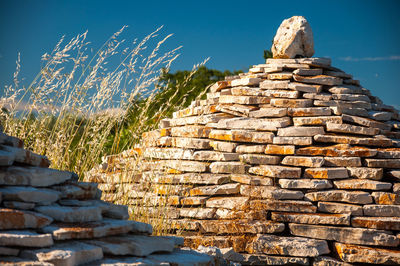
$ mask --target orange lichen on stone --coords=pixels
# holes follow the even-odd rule
[[[372,149],[361,147],[352,147],[348,145],[342,144],[337,145],[330,146],[324,147],[307,147],[299,148],[295,151],[297,155],[304,155],[315,156],[322,155],[320,156],[339,157],[371,157],[377,155],[377,149]]]
[[[295,146],[293,145],[267,145],[265,152],[267,154],[286,155],[291,155],[295,153]]]

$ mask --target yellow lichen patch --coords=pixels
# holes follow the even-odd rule
[[[293,145],[267,145],[265,152],[267,154],[286,155],[291,155],[295,153],[295,146]]]

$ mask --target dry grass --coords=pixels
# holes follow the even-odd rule
[[[101,162],[102,156],[116,153],[133,147],[140,139],[142,133],[154,128],[167,112],[178,109],[182,106],[171,106],[166,100],[158,110],[151,110],[157,95],[159,100],[166,91],[161,91],[157,84],[162,71],[168,71],[173,61],[177,58],[180,47],[164,52],[162,47],[171,35],[160,37],[161,27],[157,29],[140,41],[135,40],[128,45],[122,36],[126,26],[119,31],[113,34],[97,52],[90,52],[90,44],[87,40],[87,32],[76,36],[66,43],[63,36],[51,53],[42,55],[44,65],[39,73],[28,86],[22,86],[19,77],[21,67],[19,56],[13,84],[5,88],[5,96],[0,102],[1,109],[1,123],[6,133],[23,139],[28,149],[46,156],[51,160],[53,168],[74,171],[83,179],[85,173]],[[144,197],[141,203],[132,209],[133,219],[152,222],[158,235],[169,230],[165,221],[167,206],[166,199],[159,204],[157,213],[151,214],[144,208],[147,204]],[[128,203],[129,183],[121,183],[120,189],[124,196],[118,199]],[[194,67],[183,83],[176,86],[184,87],[204,62]],[[182,105],[186,104],[185,95],[179,101]],[[132,163],[137,167],[142,159]],[[121,169],[130,175],[131,169]]]

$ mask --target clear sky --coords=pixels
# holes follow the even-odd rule
[[[277,1],[233,1],[204,0],[200,1],[151,1],[59,0],[0,0],[0,85],[2,91],[5,84],[11,84],[17,53],[21,52],[22,74],[28,84],[40,69],[40,56],[46,52],[50,52],[62,35],[66,35],[67,39],[88,30],[88,39],[96,49],[113,33],[125,25],[129,26],[126,37],[133,39],[137,37],[142,38],[161,25],[165,26],[163,30],[164,34],[173,33],[174,37],[167,42],[167,47],[173,48],[183,44],[180,57],[173,65],[172,70],[191,69],[193,65],[202,61],[207,57],[211,58],[206,66],[222,70],[246,70],[251,65],[263,62],[262,54],[264,49],[270,49],[271,42],[282,20],[295,15],[304,15],[311,25],[314,35],[316,57],[332,57],[332,64],[351,74],[387,104],[395,105],[399,109],[400,99],[400,0],[355,1],[347,0],[323,1],[291,0]]]

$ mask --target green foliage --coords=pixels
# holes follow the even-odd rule
[[[263,57],[264,59],[273,58],[273,55],[271,51],[269,50],[264,50]]]

